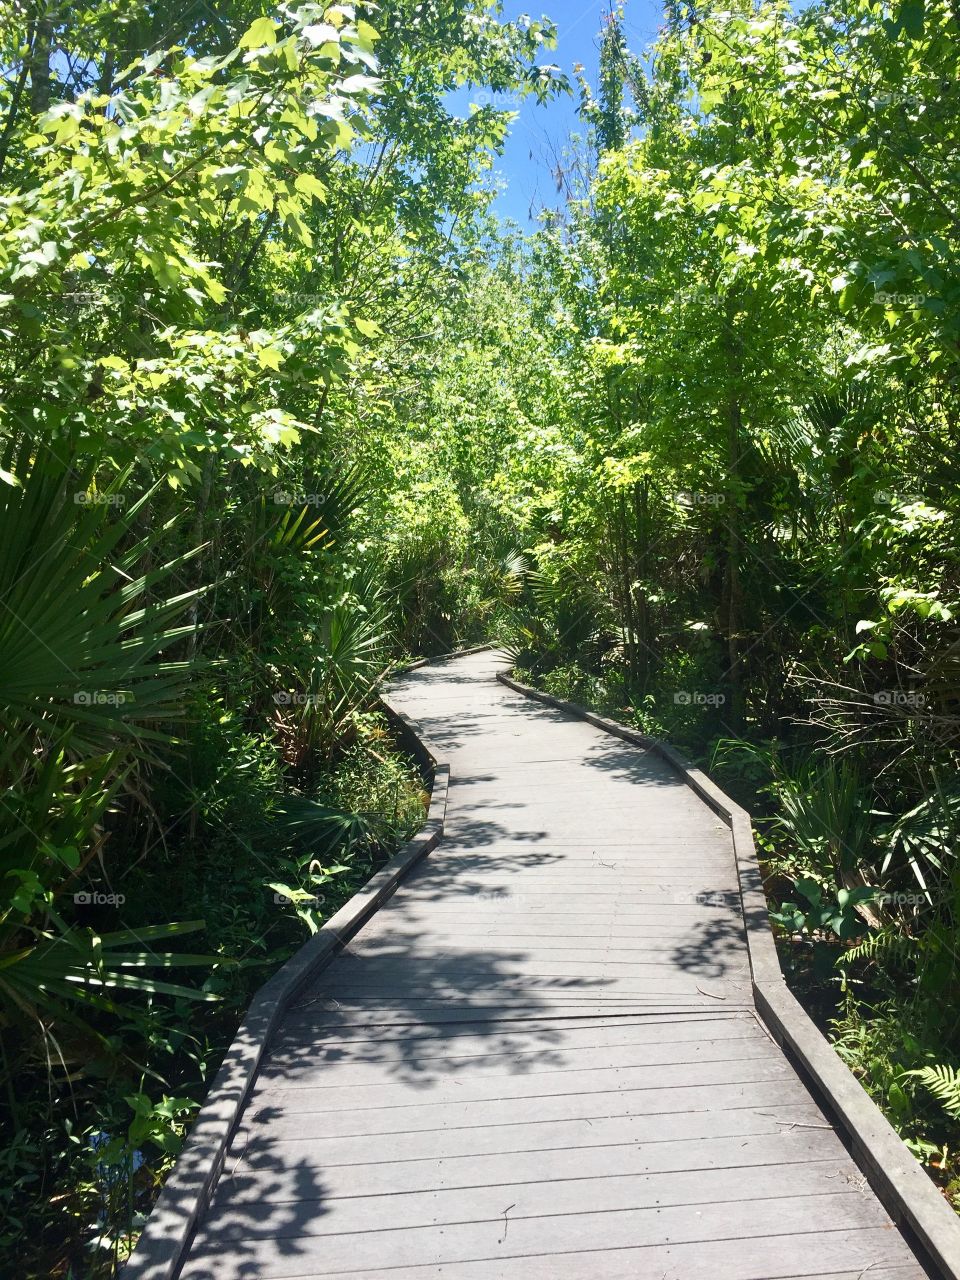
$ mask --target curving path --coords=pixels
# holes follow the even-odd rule
[[[494,681],[498,656],[487,651],[410,673],[390,695],[452,771],[444,839],[287,1013],[270,1049],[183,1272],[186,1280],[322,1277],[332,1280],[758,1280],[812,1276],[837,1280],[912,1280],[925,1274],[823,1114],[755,1015],[730,831],[666,763],[589,725],[526,699]]]

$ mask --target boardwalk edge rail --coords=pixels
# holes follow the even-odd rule
[[[122,1273],[123,1280],[175,1280],[186,1257],[196,1226],[207,1207],[222,1172],[229,1144],[248,1098],[267,1046],[281,1018],[302,988],[335,957],[338,951],[393,893],[406,874],[439,843],[443,833],[449,784],[449,765],[441,762],[419,734],[415,724],[384,701],[380,702],[405,748],[415,757],[432,785],[428,813],[422,828],[285,963],[254,995],[184,1145]]]
[[[897,1225],[908,1228],[941,1275],[949,1280],[960,1278],[960,1221],[890,1124],[785,984],[769,920],[768,908],[754,843],[750,815],[669,745],[576,704],[541,692],[499,671],[497,681],[520,694],[581,719],[632,744],[659,754],[730,827],[739,881],[754,996],[761,1019],[773,1037],[815,1085],[860,1168]]]

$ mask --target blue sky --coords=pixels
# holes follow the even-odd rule
[[[519,118],[513,123],[503,156],[496,162],[496,171],[507,187],[494,206],[498,212],[528,228],[530,206],[555,205],[558,199],[551,173],[551,151],[561,152],[570,133],[576,130],[576,89],[573,96],[556,99],[541,108],[532,97],[519,106]],[[532,17],[547,16],[556,23],[558,31],[557,49],[544,52],[539,61],[556,63],[574,83],[573,65],[583,63],[589,82],[596,87],[598,55],[598,34],[610,0],[541,0],[541,4],[504,0],[504,16],[510,20],[526,12]],[[662,14],[661,0],[625,0],[625,26],[627,39],[633,52],[642,53],[656,35]]]

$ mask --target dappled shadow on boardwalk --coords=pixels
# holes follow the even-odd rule
[[[509,1052],[514,1028],[500,1019],[512,1015],[522,1017],[526,1027],[556,1015],[559,1006],[575,1005],[591,997],[603,998],[603,978],[532,976],[523,969],[531,954],[516,947],[491,950],[458,946],[454,951],[423,940],[415,928],[404,929],[396,921],[386,934],[364,937],[362,953],[348,949],[288,1013],[263,1076],[264,1082],[282,1080],[287,1086],[322,1076],[326,1065],[352,1055],[358,1045],[392,1077],[428,1087],[441,1060],[423,1053],[424,1038],[433,1043],[468,1035],[476,1040],[475,1054]],[[555,1029],[535,1030],[534,1038],[545,1054],[558,1039]],[[517,1064],[517,1071],[530,1070],[539,1057],[536,1053]]]
[[[785,1213],[814,1241],[856,1220],[842,1205],[823,1213],[843,1152],[778,1051],[755,1024],[731,834],[659,756],[489,683],[496,661],[485,655],[409,675],[398,698],[452,765],[445,839],[286,1012],[269,1048],[184,1280],[376,1274],[523,1276],[533,1263],[537,1276],[634,1274],[618,1246],[662,1248],[643,1275],[734,1273],[704,1256],[720,1239],[731,1241],[722,1260],[734,1260],[757,1239],[757,1202],[774,1198],[764,1229],[786,1235]],[[753,1262],[750,1274],[774,1275],[795,1264],[768,1251],[779,1269]],[[799,1171],[796,1193],[819,1201],[800,1205],[778,1181]],[[873,1245],[860,1251],[854,1274],[875,1267]]]
[[[711,979],[724,979],[732,973],[746,973],[748,955],[739,894],[723,893],[712,887],[704,887],[691,896],[702,912],[702,919],[693,920],[683,941],[673,946],[666,954],[671,962],[680,970]]]
[[[590,767],[612,774],[626,781],[648,787],[664,787],[674,791],[678,800],[685,801],[691,793],[682,780],[662,759],[644,748],[624,742],[614,736],[602,735],[584,753],[583,762]],[[709,817],[709,812],[704,805],[704,814]]]
[[[522,951],[459,950],[453,957],[433,947],[423,948],[415,930],[400,930],[381,938],[362,957],[346,951],[290,1009],[272,1043],[227,1160],[213,1203],[184,1273],[184,1280],[219,1280],[222,1256],[229,1253],[231,1277],[260,1277],[264,1242],[269,1239],[274,1256],[294,1274],[310,1239],[342,1201],[343,1190],[332,1196],[324,1170],[323,1142],[363,1134],[373,1109],[392,1105],[383,1092],[392,1084],[402,1088],[400,1129],[435,1127],[434,1108],[458,1103],[457,1082],[479,1069],[492,1099],[498,1096],[498,1081],[562,1068],[563,1028],[554,1018],[557,1000],[584,995],[597,985],[592,979],[530,979],[517,970],[527,955]],[[366,1140],[374,1160],[379,1140],[373,1135]],[[421,1098],[427,1118],[412,1118]],[[349,1175],[338,1157],[339,1179]],[[360,975],[352,978],[348,967],[359,965]],[[368,980],[375,991],[363,993]]]
[[[222,1257],[229,1254],[231,1276],[257,1280],[262,1274],[258,1243],[268,1238],[277,1256],[293,1263],[304,1251],[302,1236],[305,1223],[317,1224],[331,1213],[326,1186],[308,1157],[292,1161],[288,1153],[273,1155],[266,1151],[257,1152],[255,1175],[247,1163],[247,1143],[245,1139],[229,1153],[210,1212],[197,1234],[186,1265],[180,1274],[181,1280],[219,1280],[223,1273]],[[270,1122],[269,1111],[258,1118],[266,1124]]]
[[[549,833],[543,830],[518,830],[514,827],[486,819],[462,816],[465,810],[469,812],[471,806],[458,806],[456,812],[448,819],[445,829],[445,844],[440,846],[440,856],[452,851],[452,857],[460,850],[477,848],[505,842],[523,841],[533,845],[549,838]],[[477,807],[485,812],[491,807],[485,804]]]

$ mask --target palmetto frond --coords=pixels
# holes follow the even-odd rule
[[[153,943],[173,940],[204,927],[201,920],[97,934],[94,930],[69,927],[53,912],[53,927],[30,931],[30,942],[0,957],[0,1029],[13,1025],[36,1030],[56,1049],[49,1057],[66,1068],[63,1051],[67,1038],[83,1045],[70,1056],[82,1058],[92,1045],[112,1057],[117,1047],[96,1025],[101,1016],[121,1013],[118,1002],[127,992],[141,997],[163,995],[189,1001],[217,1001],[217,995],[197,987],[170,982],[155,975],[176,968],[203,968],[235,963],[216,956],[156,950]],[[128,1021],[147,1016],[126,1002],[122,1012]],[[6,1061],[0,1077],[9,1079],[18,1067],[15,1059]]]
[[[123,497],[120,480],[107,492],[96,494],[91,464],[62,462],[44,450],[25,445],[6,465],[21,483],[0,485],[0,709],[8,732],[32,728],[46,744],[61,740],[69,728],[68,751],[76,757],[107,753],[120,742],[135,748],[161,736],[157,725],[181,714],[181,694],[190,665],[168,656],[176,641],[193,629],[178,623],[199,592],[194,589],[164,598],[157,593],[195,553],[188,552],[156,565],[157,545],[170,534],[170,524],[139,538],[132,531],[148,495],[120,514],[121,504],[98,499]]]

